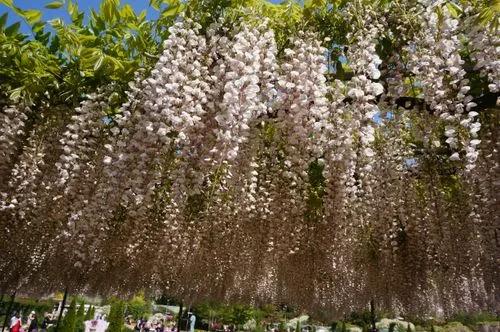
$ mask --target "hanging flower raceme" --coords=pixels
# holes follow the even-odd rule
[[[285,176],[289,176],[298,184],[307,180],[307,172],[310,162],[322,156],[324,147],[327,140],[324,134],[324,129],[327,124],[328,108],[326,96],[327,92],[325,73],[326,67],[324,55],[325,50],[312,34],[302,33],[299,38],[292,40],[293,48],[285,49],[285,57],[284,62],[281,66],[281,75],[278,80],[277,125],[282,134],[282,138],[287,142],[285,146]]]
[[[105,114],[109,107],[105,92],[98,94],[92,94],[74,111],[78,114],[72,116],[71,121],[61,141],[63,151],[60,162],[55,165],[58,169],[60,174],[59,185],[64,185],[67,191],[73,184],[65,184],[81,174],[88,172],[87,167],[95,167],[95,160],[93,160],[92,151],[99,147],[103,146],[103,131],[106,127],[106,123],[112,120]]]
[[[500,91],[500,51],[498,46],[500,42],[500,38],[497,33],[479,25],[474,25],[468,36],[470,39],[471,49],[471,59],[475,62],[474,69],[480,71],[481,75],[489,81],[488,88],[490,92],[497,93]]]
[[[7,106],[3,108],[0,114],[0,174],[2,179],[7,180],[12,166],[12,158],[16,156],[21,143],[22,138],[25,134],[24,130],[26,125],[27,115],[30,109],[21,105],[15,105],[11,106]],[[2,184],[2,189],[4,184]]]
[[[466,170],[474,169],[474,164],[477,158],[477,133],[481,126],[476,117],[476,112],[472,109],[477,105],[473,102],[473,98],[469,93],[470,88],[468,79],[465,78],[466,73],[463,68],[464,62],[460,54],[462,47],[459,37],[458,20],[452,18],[446,6],[442,7],[440,12],[443,17],[439,18],[434,6],[429,6],[423,14],[427,19],[423,20],[423,28],[420,37],[411,43],[407,49],[409,56],[409,65],[423,91],[423,99],[433,112],[445,122],[445,129],[446,143],[453,150],[449,160],[456,161],[462,159],[459,154],[460,149],[465,150]],[[460,135],[461,127],[467,129],[465,135]]]

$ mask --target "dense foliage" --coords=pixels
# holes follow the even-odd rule
[[[134,296],[127,302],[126,309],[127,315],[131,315],[134,319],[140,319],[141,317],[145,317],[149,315],[151,311],[151,307],[150,303],[146,301],[143,294],[139,294]]]
[[[382,308],[400,313],[449,315],[461,311],[493,310],[498,304],[499,275],[498,264],[498,96],[500,85],[498,2],[462,1],[306,1],[303,6],[288,0],[279,6],[261,1],[150,1],[159,12],[159,20],[151,21],[115,0],[104,0],[98,12],[93,11],[87,22],[74,2],[53,1],[48,7],[67,6],[72,23],[55,20],[42,24],[38,12],[16,8],[11,1],[0,0],[21,15],[33,28],[32,39],[19,33],[17,24],[5,28],[5,16],[0,20],[1,88],[0,159],[1,291],[19,289],[39,294],[67,287],[75,292],[127,295],[142,289],[158,295],[164,292],[193,303],[205,300],[287,303],[337,316],[365,306],[374,297]],[[30,270],[23,268],[29,256]]]
[[[119,300],[114,300],[113,302],[112,300],[109,316],[108,318],[109,324],[107,331],[112,332],[120,332],[123,330],[124,324],[124,318],[123,320],[124,315],[125,305],[123,301]]]
[[[74,297],[71,301],[71,302],[69,307],[65,313],[64,317],[62,320],[60,330],[64,332],[74,332],[76,331],[78,318],[77,315],[76,300]]]

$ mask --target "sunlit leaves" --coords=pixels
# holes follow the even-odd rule
[[[477,17],[479,22],[484,25],[488,26],[495,31],[497,31],[499,27],[500,23],[500,0],[490,0],[488,1],[481,2],[482,6],[479,13]]]
[[[462,13],[463,11],[461,7],[456,4],[452,2],[447,2],[446,5],[450,13],[454,18],[458,18]]]
[[[39,22],[42,17],[42,13],[40,11],[36,10],[24,10],[22,15],[27,21],[30,25],[32,25],[38,22]]]
[[[100,12],[102,13],[104,20],[113,23],[118,19],[120,14],[118,10],[119,2],[119,0],[103,0],[100,6]]]
[[[14,5],[14,1],[12,0],[0,0],[0,4],[2,4],[10,8],[12,8]]]
[[[42,15],[41,11],[32,9],[24,10],[14,5],[14,1],[12,0],[0,0],[0,3],[3,4],[11,9],[17,14],[23,18],[30,25],[32,25],[40,21],[42,17]]]
[[[64,7],[64,1],[60,0],[56,1],[53,1],[44,6],[49,9],[57,9],[62,7],[63,5]]]
[[[185,5],[179,2],[179,3],[169,6],[168,8],[161,12],[161,18],[168,18],[173,17],[182,12],[185,6]]]
[[[151,65],[160,46],[161,39],[154,36],[157,30],[154,22],[146,21],[146,12],[136,13],[130,5],[121,5],[119,0],[108,0],[102,1],[98,11],[92,9],[89,16],[89,23],[84,27],[84,14],[78,7],[77,0],[55,0],[49,2],[44,6],[48,9],[59,9],[65,7],[72,21],[66,22],[59,18],[53,19],[47,22],[41,21],[41,12],[37,10],[26,10],[16,7],[14,1],[2,0],[2,4],[7,5],[29,25],[33,33],[33,38],[57,59],[61,68],[65,68],[63,77],[58,77],[54,86],[48,81],[48,86],[28,89],[23,85],[27,81],[20,81],[18,76],[13,74],[9,79],[13,87],[20,87],[13,96],[17,98],[19,93],[31,100],[36,100],[35,95],[40,91],[47,89],[65,90],[58,93],[50,94],[50,96],[68,96],[78,89],[91,90],[107,81],[116,80],[127,82],[131,79],[134,71],[141,66]],[[7,13],[0,17],[0,29],[8,37],[22,40],[26,43],[32,43],[19,33],[21,25],[20,21],[7,26]],[[162,31],[171,24],[172,20],[182,8],[180,2],[177,7],[170,7],[172,11],[167,13],[168,18],[159,18],[163,27],[157,31]],[[13,54],[16,48],[6,44],[4,48],[9,54]],[[14,73],[15,68],[5,68],[4,73]],[[85,81],[77,81],[83,75]],[[44,29],[49,25],[51,29]],[[47,61],[40,61],[41,65]]]

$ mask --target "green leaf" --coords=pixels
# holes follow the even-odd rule
[[[145,20],[146,18],[147,12],[148,11],[145,10],[141,11],[141,12],[138,17],[138,20],[141,22]]]
[[[39,22],[35,23],[32,27],[32,31],[35,33],[39,33],[38,32],[42,31],[45,25],[45,23],[43,22]]]
[[[117,0],[103,0],[102,4],[101,2],[100,10],[104,17],[105,21],[112,23],[114,22],[116,18],[118,18],[120,14],[117,7],[118,7],[119,1]]]
[[[56,30],[57,30],[63,27],[63,23],[61,19],[60,18],[56,18],[49,21],[47,22]]]
[[[87,60],[91,60],[97,58],[101,52],[99,49],[95,48],[89,48],[83,47],[79,50],[79,54],[83,61]]]
[[[457,18],[462,14],[463,10],[456,4],[451,2],[447,2],[446,5],[449,11],[452,16],[452,17]]]
[[[0,4],[2,4],[10,8],[13,8],[14,5],[13,0],[0,0]]]
[[[94,42],[97,38],[98,37],[94,35],[82,34],[78,34],[78,39],[81,44],[90,43]]]
[[[74,4],[73,1],[69,0],[68,3],[68,12],[71,18],[72,22],[78,25],[80,25],[80,14],[78,6],[75,2]]]
[[[123,70],[124,68],[124,66],[121,61],[111,56],[106,56],[106,60],[112,63],[115,70],[119,70],[117,69]]]
[[[132,7],[128,4],[126,4],[121,10],[121,11],[120,15],[125,18],[127,19],[128,18],[135,19],[136,17],[135,13]]]
[[[7,36],[12,36],[18,33],[21,23],[20,22],[16,22],[5,29],[5,32]]]
[[[4,29],[3,28],[6,24],[8,16],[8,13],[4,13],[1,17],[0,15],[0,29]]]
[[[336,64],[336,77],[341,80],[344,80],[345,75],[345,71],[343,67],[343,64],[339,61],[337,61]]]
[[[102,66],[104,59],[105,59],[103,55],[102,55],[100,56],[99,56],[94,66],[94,71],[96,71]]]
[[[166,18],[174,16],[181,12],[183,8],[182,5],[177,5],[179,6],[172,6],[170,7],[166,10],[161,13],[161,18]]]
[[[18,88],[11,90],[10,97],[10,99],[16,101],[21,97],[21,92],[22,94],[23,87],[18,87]]]
[[[150,6],[154,9],[158,11],[160,10],[160,8],[161,0],[150,0],[149,5]]]
[[[27,21],[30,25],[32,25],[40,21],[42,17],[42,15],[41,11],[37,10],[31,10],[24,10],[22,15]]]
[[[178,5],[182,3],[180,0],[162,0],[163,3],[168,5],[169,6],[174,6]]]
[[[58,1],[53,1],[49,3],[45,6],[45,8],[52,9],[56,9],[61,8],[64,4],[64,2],[60,0],[56,0]]]
[[[50,32],[46,32],[45,34],[41,33],[44,31],[40,32],[35,35],[35,39],[41,42],[43,44],[47,46],[50,40]]]

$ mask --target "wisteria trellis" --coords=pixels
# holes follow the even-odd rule
[[[114,87],[106,87],[87,98],[73,115],[49,104],[37,120],[28,121],[31,110],[22,104],[3,108],[0,133],[1,237],[0,284],[3,292],[14,289],[40,294],[68,287],[75,292],[130,294],[142,288],[154,293],[164,292],[193,302],[211,299],[257,303],[284,302],[308,309],[320,309],[336,315],[364,307],[372,297],[384,308],[420,314],[492,309],[498,304],[499,277],[498,209],[495,204],[498,181],[498,147],[495,105],[485,107],[471,95],[468,71],[479,72],[489,85],[484,95],[497,99],[499,87],[499,37],[465,18],[453,18],[445,5],[429,5],[414,11],[415,21],[394,11],[393,18],[378,14],[370,7],[352,6],[352,11],[366,20],[351,33],[347,58],[354,77],[345,81],[328,79],[325,50],[313,32],[301,32],[291,37],[288,49],[278,53],[273,31],[264,23],[257,26],[242,22],[236,28],[214,23],[205,33],[193,20],[185,19],[173,25],[157,65],[146,78],[141,72],[130,86],[127,102],[110,114],[109,99]],[[395,25],[404,35],[405,44],[384,63],[376,52],[376,44]],[[481,130],[480,117],[487,118],[490,124]],[[410,33],[407,26],[416,22],[421,26]]]

